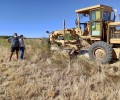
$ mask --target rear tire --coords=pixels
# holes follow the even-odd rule
[[[89,56],[91,60],[101,62],[99,63],[105,64],[110,62],[113,58],[113,50],[111,46],[105,42],[101,41],[100,41],[93,43],[89,49]]]

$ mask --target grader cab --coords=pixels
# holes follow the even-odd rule
[[[112,7],[111,7],[104,5],[96,5],[94,6],[93,6],[76,10],[75,11],[77,15],[77,18],[75,22],[76,24],[76,28],[67,29],[64,27],[65,28],[61,31],[54,31],[50,36],[50,42],[51,44],[57,40],[56,43],[60,42],[59,43],[64,47],[68,42],[70,46],[72,43],[72,49],[77,50],[79,51],[82,46],[84,45],[80,46],[81,40],[83,40],[90,44],[90,47],[88,48],[89,54],[90,59],[97,61],[101,63],[108,63],[114,59],[112,58],[120,58],[119,56],[120,48],[120,22],[115,22],[116,14],[116,10],[113,10]],[[79,38],[80,39],[75,38],[74,40],[75,41],[77,41],[73,43],[69,41],[74,41],[72,40],[68,39],[66,43],[65,40],[66,42],[65,38],[66,34],[73,35],[71,34],[76,34]],[[63,42],[61,42],[59,41],[59,37],[64,37],[62,38]],[[78,46],[77,46],[78,44],[80,45]],[[56,40],[55,38],[56,36]],[[79,39],[79,42],[78,41]],[[75,47],[76,46],[76,49]]]

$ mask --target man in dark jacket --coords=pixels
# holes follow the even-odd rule
[[[8,41],[10,44],[11,42],[11,52],[9,60],[11,61],[11,59],[13,55],[14,51],[16,51],[16,56],[18,61],[18,57],[19,47],[19,39],[16,32],[15,34],[14,32],[14,36],[9,38]]]

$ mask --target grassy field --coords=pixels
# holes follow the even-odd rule
[[[102,65],[91,61],[87,58],[83,56],[78,56],[72,59],[69,58],[68,54],[67,54],[63,51],[59,51],[51,53],[50,53],[48,45],[45,39],[42,40],[38,39],[26,39],[25,42],[26,45],[25,58],[23,61],[16,61],[16,57],[14,54],[11,62],[9,62],[10,49],[10,45],[7,41],[6,39],[0,39],[0,93],[0,100],[120,100],[120,64],[119,62],[109,65]]]

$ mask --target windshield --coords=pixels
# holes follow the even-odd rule
[[[89,14],[80,14],[80,23],[84,23],[90,21],[90,17]]]
[[[103,17],[104,22],[105,21],[109,21],[110,19],[110,13],[108,12],[104,12]]]
[[[115,20],[115,12],[113,10],[111,13],[111,20]]]

